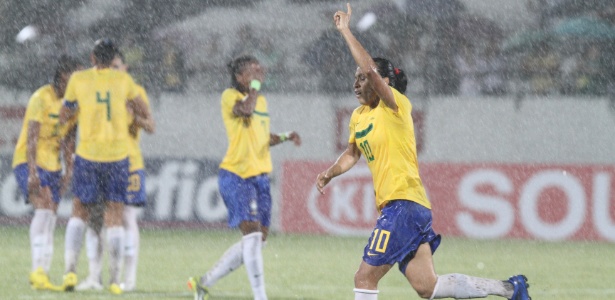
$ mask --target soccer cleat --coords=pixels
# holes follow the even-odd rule
[[[109,290],[112,294],[117,295],[121,295],[123,292],[119,285],[114,283],[109,286]]]
[[[130,292],[135,290],[135,285],[133,284],[122,283],[119,285],[122,290],[122,291],[126,292]]]
[[[76,286],[75,290],[79,291],[92,290],[100,291],[103,290],[103,286],[99,281],[95,280],[89,277]]]
[[[529,285],[527,282],[527,277],[523,275],[517,275],[509,278],[508,282],[509,282],[513,285],[514,289],[513,296],[508,300],[531,300],[531,298],[528,291]]]
[[[206,288],[201,285],[200,284],[196,277],[190,277],[188,280],[188,286],[194,293],[194,299],[197,300],[204,300],[209,299],[209,292]]]
[[[31,287],[34,290],[44,290],[49,289],[52,285],[49,280],[48,275],[47,275],[42,267],[39,267],[34,271],[30,273],[29,279]]]
[[[63,278],[63,284],[62,286],[64,291],[74,291],[78,281],[77,276],[74,272],[70,272],[66,274],[65,274]]]

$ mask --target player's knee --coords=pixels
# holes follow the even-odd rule
[[[430,284],[426,282],[423,282],[419,284],[414,284],[413,287],[419,296],[424,299],[429,299],[433,294],[435,286],[435,284]]]
[[[433,289],[426,288],[422,288],[420,289],[416,289],[416,291],[419,296],[420,297],[424,299],[429,299],[433,293]]]

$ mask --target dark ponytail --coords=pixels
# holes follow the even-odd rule
[[[54,87],[58,87],[60,85],[61,77],[64,74],[71,73],[77,70],[81,67],[81,63],[75,58],[67,55],[62,55],[58,60],[52,83],[53,83]]]
[[[251,63],[258,63],[258,60],[254,56],[248,55],[244,55],[234,59],[230,62],[227,65],[231,78],[231,86],[237,90],[242,91],[243,87],[237,82],[236,75],[241,73],[245,67]]]
[[[389,85],[396,89],[401,93],[405,93],[407,84],[407,78],[404,71],[398,68],[395,68],[391,62],[385,58],[381,58],[377,57],[372,59],[376,65],[378,73],[384,78],[389,78]]]
[[[405,73],[402,69],[396,68],[394,68],[395,80],[395,85],[392,86],[401,93],[404,94],[407,88],[408,81],[407,77]]]

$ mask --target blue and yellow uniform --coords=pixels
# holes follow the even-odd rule
[[[127,191],[126,205],[143,206],[146,204],[145,173],[144,161],[140,146],[141,132],[141,128],[138,128],[134,135],[131,134],[129,140],[129,152],[128,156],[129,160],[129,183]],[[141,85],[137,85],[138,93],[149,109],[149,100],[146,91]],[[129,127],[132,125],[134,118],[133,116],[129,116]]]
[[[391,88],[398,108],[397,113],[388,107],[381,99],[375,108],[364,105],[354,110],[350,120],[349,129],[350,134],[349,143],[356,144],[365,158],[372,175],[376,198],[376,206],[381,213],[375,229],[366,246],[363,259],[371,265],[393,264],[398,262],[402,273],[420,244],[430,242],[434,252],[438,245],[440,237],[434,233],[431,227],[431,206],[419,175],[413,121],[411,115],[412,105],[406,96]]]
[[[127,126],[129,117],[126,102],[138,97],[138,90],[132,78],[129,74],[107,68],[101,69],[91,68],[86,70],[75,72],[69,80],[64,98],[64,105],[72,109],[78,109],[78,138],[74,168],[73,187],[75,195],[84,203],[96,202],[99,198],[119,202],[125,202],[128,179],[129,131]]]
[[[59,113],[62,105],[62,101],[56,94],[55,90],[51,84],[48,84],[35,91],[29,100],[21,131],[15,148],[12,165],[20,188],[27,201],[28,197],[27,184],[28,177],[27,154],[27,138],[30,121],[38,122],[40,126],[38,141],[36,149],[36,162],[37,168],[41,182],[41,186],[50,188],[52,192],[52,200],[57,203],[60,201],[61,178],[61,173],[62,167],[60,157],[60,143],[68,128],[74,125],[70,122],[64,126],[59,126]]]
[[[224,91],[221,98],[221,110],[229,145],[225,156],[220,165],[219,178],[219,189],[229,213],[229,227],[236,227],[243,221],[258,221],[264,226],[270,226],[271,205],[270,184],[268,175],[272,170],[270,151],[270,122],[266,100],[263,95],[258,96],[253,114],[249,117],[241,117],[234,114],[233,109],[236,103],[242,100],[247,96],[232,87]]]

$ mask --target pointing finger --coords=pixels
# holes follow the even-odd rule
[[[352,14],[352,10],[350,5],[351,4],[347,3],[347,14],[350,16]]]

